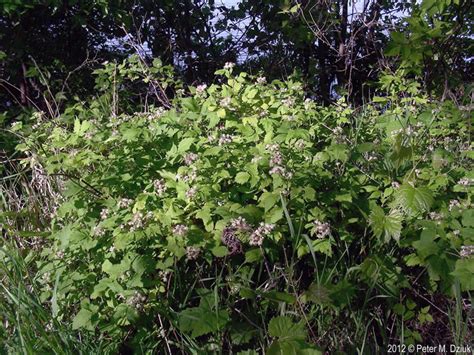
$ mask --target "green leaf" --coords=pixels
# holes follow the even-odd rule
[[[303,341],[299,340],[275,340],[267,350],[266,353],[268,355],[322,355],[324,352],[320,349],[313,346]]]
[[[217,112],[217,117],[220,118],[225,118],[226,116],[226,112],[224,108],[220,108]]]
[[[257,95],[258,91],[257,89],[252,89],[248,92],[247,97],[250,99],[252,99]]]
[[[387,215],[385,215],[384,211],[380,206],[375,205],[372,209],[369,218],[369,223],[375,236],[379,239],[383,234],[386,244],[392,238],[398,242],[400,237],[402,226],[403,217],[398,210],[393,210]]]
[[[423,259],[425,259],[432,255],[437,254],[439,249],[435,241],[437,233],[435,229],[427,228],[422,231],[419,240],[412,243],[413,247],[417,250],[418,255]]]
[[[250,174],[246,172],[240,172],[236,175],[235,180],[238,184],[245,184],[250,178]]]
[[[195,307],[193,308],[187,308],[178,314],[178,323],[181,331],[191,333],[192,337],[198,337],[209,333],[213,333],[225,327],[230,318],[228,312],[225,310],[216,310],[212,311],[201,307]]]
[[[307,333],[304,325],[302,322],[294,323],[290,317],[286,316],[280,316],[271,319],[268,326],[268,331],[271,336],[277,338],[281,340],[303,340],[307,337]]]
[[[474,209],[466,209],[462,214],[462,223],[464,227],[474,227]]]
[[[252,263],[259,262],[263,257],[261,250],[259,248],[255,248],[250,250],[245,253],[245,262],[250,263]]]
[[[278,206],[275,206],[273,209],[268,212],[265,216],[265,222],[267,223],[274,224],[281,220],[283,217],[283,208]]]
[[[474,258],[467,258],[465,259],[461,259],[457,260],[455,266],[455,270],[451,274],[455,277],[460,281],[462,291],[474,291]]]
[[[267,299],[277,302],[284,302],[288,304],[293,304],[296,302],[296,298],[294,295],[284,292],[274,291],[270,291],[268,292],[264,292],[260,293],[261,296]]]
[[[178,152],[181,153],[188,151],[188,150],[194,142],[196,140],[192,137],[190,137],[182,139],[178,146]]]
[[[432,193],[428,188],[424,187],[415,187],[408,183],[404,183],[395,193],[395,203],[409,214],[416,215],[422,212],[428,211],[433,203],[434,199],[433,198]]]
[[[94,330],[91,319],[92,319],[93,314],[90,310],[82,308],[81,309],[76,315],[73,319],[72,327],[73,329],[77,329],[82,328],[90,330]]]

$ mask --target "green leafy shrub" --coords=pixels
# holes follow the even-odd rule
[[[310,344],[349,350],[369,345],[381,350],[396,333],[378,337],[388,319],[402,320],[394,333],[406,326],[400,302],[417,297],[414,288],[420,293],[453,296],[456,285],[466,292],[473,290],[474,259],[467,257],[474,238],[472,151],[466,115],[450,103],[432,102],[421,94],[415,84],[385,78],[386,96],[376,97],[373,102],[355,111],[342,100],[330,107],[321,107],[303,95],[302,85],[295,80],[269,82],[243,73],[234,76],[230,65],[218,72],[220,83],[189,88],[189,95],[178,89],[168,108],[150,107],[144,112],[130,114],[129,96],[120,91],[122,83],[105,85],[108,69],[98,73],[102,95],[92,102],[73,105],[59,117],[22,130],[26,141],[18,147],[42,165],[49,174],[64,177],[63,201],[52,222],[51,246],[42,250],[47,262],[39,265],[41,273],[48,273],[56,283],[45,283],[41,297],[47,303],[54,297],[60,321],[73,317],[72,327],[128,338],[125,343],[136,349],[150,348],[249,351],[292,349],[295,353],[320,351]],[[410,311],[424,324],[431,321],[424,300]],[[112,110],[106,104],[113,96],[120,105]],[[417,340],[416,323],[408,325]],[[328,331],[341,340],[322,335]]]

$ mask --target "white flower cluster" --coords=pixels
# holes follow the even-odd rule
[[[312,223],[316,226],[314,235],[315,234],[317,238],[322,239],[326,237],[326,236],[330,234],[330,224],[326,222],[322,222],[318,220],[316,220]]]
[[[119,200],[118,205],[119,208],[126,208],[130,207],[133,203],[134,201],[131,199],[125,198],[123,198]]]
[[[268,224],[261,222],[259,226],[251,235],[249,240],[249,244],[255,246],[261,246],[265,237],[271,233],[274,230],[275,226],[274,224]]]
[[[174,235],[180,237],[184,237],[188,232],[188,227],[182,224],[178,224],[173,227],[172,231]]]
[[[139,311],[143,310],[145,301],[146,301],[146,296],[138,292],[135,292],[134,295],[127,300],[127,304],[132,307]]]
[[[370,162],[371,161],[377,160],[378,158],[375,153],[364,152],[363,155],[364,159],[365,159]]]
[[[458,181],[459,186],[460,185],[465,186],[469,186],[473,184],[474,183],[474,179],[468,178],[463,178]]]
[[[153,217],[153,213],[150,211],[145,215],[144,216],[142,212],[137,212],[133,215],[131,220],[128,223],[129,228],[130,226],[130,231],[135,231],[141,229],[144,225],[147,220]]]
[[[307,97],[304,101],[304,108],[307,110],[311,108],[314,103],[314,101],[312,99],[308,98]]]
[[[247,231],[251,229],[251,227],[244,217],[239,216],[239,217],[236,218],[231,220],[230,223],[230,227],[240,231]]]
[[[219,146],[221,146],[225,144],[232,143],[234,137],[228,134],[222,134],[220,137],[218,142]]]
[[[270,163],[269,161],[271,167],[272,167],[269,172],[271,174],[277,174],[282,176],[287,179],[291,179],[293,175],[291,172],[287,171],[287,170],[283,165],[283,156],[280,150],[280,148],[278,144],[268,144],[264,147],[271,153]]]
[[[295,99],[293,97],[289,97],[287,98],[286,98],[282,100],[282,104],[288,107],[292,107],[295,103]]]
[[[161,118],[167,110],[163,107],[159,107],[159,108],[155,110],[155,111],[148,114],[147,119],[151,121]]]
[[[295,145],[296,149],[301,150],[303,150],[306,146],[306,144],[304,140],[300,139],[299,140],[295,142]]]
[[[430,219],[436,221],[441,221],[443,219],[443,215],[442,213],[434,212],[435,211],[429,213],[429,215]]]
[[[201,251],[199,250],[201,249],[191,246],[190,246],[186,248],[186,256],[187,260],[196,260],[199,256]]]
[[[105,231],[103,227],[96,225],[93,229],[93,236],[100,237],[104,235],[105,235]]]
[[[393,181],[391,184],[392,188],[397,189],[400,187],[400,183],[396,181]]]
[[[235,63],[231,62],[226,62],[224,66],[224,69],[229,70],[235,67]]]
[[[143,227],[143,214],[140,212],[136,212],[128,223],[129,227],[130,225],[130,230],[133,231],[137,230]]]
[[[460,256],[464,258],[468,257],[474,254],[474,245],[466,245],[468,246],[463,246],[461,247]]]
[[[163,179],[157,179],[153,181],[153,185],[156,193],[158,196],[162,197],[166,191],[167,188]]]
[[[164,283],[168,282],[169,278],[170,274],[171,276],[171,271],[167,270],[162,270],[158,272],[158,276],[160,280]]]
[[[226,97],[220,100],[220,106],[224,108],[229,108],[231,104],[231,99],[230,97]]]
[[[448,209],[450,210],[448,211],[451,211],[456,208],[460,208],[461,206],[461,205],[459,201],[460,200],[455,199],[454,200],[450,200]]]
[[[293,174],[292,172],[286,170],[286,168],[281,166],[274,166],[271,170],[270,168],[269,174],[275,174],[280,175],[288,180],[292,178]]]
[[[266,117],[269,113],[269,111],[264,109],[262,109],[259,113],[259,117]]]
[[[192,165],[194,162],[198,160],[199,156],[195,153],[191,152],[192,153],[187,153],[184,157],[184,163],[188,166]]]
[[[107,219],[109,214],[109,210],[107,208],[103,208],[100,213],[100,218],[103,220]]]
[[[202,95],[205,91],[207,89],[207,85],[205,84],[201,84],[196,87],[196,92],[198,95]]]
[[[193,199],[196,195],[198,190],[197,187],[191,187],[191,188],[187,190],[185,196],[186,194],[186,198],[191,199]]]
[[[266,77],[257,77],[256,82],[258,83],[256,84],[262,85],[266,83],[267,81]]]
[[[183,175],[178,173],[175,177],[176,181],[180,181],[181,180],[185,182],[191,182],[197,179],[197,169],[194,167],[192,167],[192,170],[188,173]]]

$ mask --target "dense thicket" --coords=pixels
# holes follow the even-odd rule
[[[473,344],[474,239],[472,113],[472,2],[457,0],[392,1],[374,0],[355,1],[242,1],[238,2],[190,1],[14,0],[0,4],[0,230],[0,353],[168,353],[294,354],[403,352],[426,345],[469,352]]]

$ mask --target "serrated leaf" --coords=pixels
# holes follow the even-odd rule
[[[290,317],[286,316],[280,316],[271,319],[268,326],[268,331],[271,336],[279,339],[280,340],[303,340],[306,338],[307,334],[305,327],[303,323],[294,323]]]
[[[403,217],[398,210],[392,210],[387,216],[382,208],[378,206],[374,206],[371,211],[369,222],[373,232],[376,237],[380,238],[383,234],[385,242],[387,242],[392,238],[398,242],[400,237],[402,226]]]
[[[250,174],[246,172],[240,172],[236,175],[235,180],[238,184],[245,184],[250,178]]]
[[[415,187],[408,183],[405,183],[396,191],[395,196],[395,201],[396,205],[400,207],[409,214],[416,215],[422,212],[428,211],[433,203],[433,196],[431,191],[426,187]]]
[[[229,320],[229,316],[227,310],[218,310],[210,311],[207,309],[199,307],[192,308],[187,308],[178,314],[178,323],[181,331],[191,333],[192,337],[198,337],[206,334],[215,332],[223,328]]]

